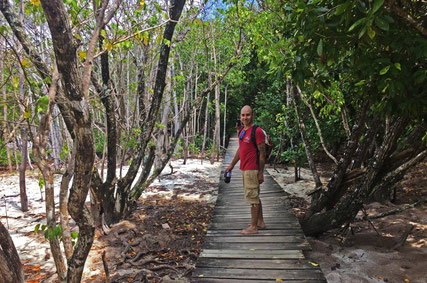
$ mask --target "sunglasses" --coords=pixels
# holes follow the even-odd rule
[[[244,134],[245,136],[246,130],[243,130],[241,133],[239,139],[240,137],[240,141],[241,139],[242,141]]]

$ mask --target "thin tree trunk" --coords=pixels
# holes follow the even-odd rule
[[[318,135],[323,149],[328,156],[332,159],[335,164],[338,164],[338,162],[336,158],[331,154],[327,148],[323,139],[322,131],[321,130],[318,121],[311,105],[304,97],[298,85],[297,88],[299,95],[304,103],[309,109],[310,111],[318,131]]]
[[[158,130],[156,150],[156,155],[154,163],[154,168],[159,168],[162,157],[163,149],[167,136],[167,131],[170,109],[171,111],[171,95],[172,85],[171,66],[173,63],[173,58],[172,55],[169,59],[169,64],[167,68],[167,76],[166,74],[167,82],[165,92],[165,98],[162,116],[161,123],[163,127]]]
[[[69,157],[69,162],[66,171],[62,177],[60,188],[59,200],[60,202],[60,221],[62,229],[62,240],[64,248],[65,255],[67,260],[67,262],[71,259],[74,249],[72,244],[72,240],[70,227],[69,223],[68,202],[68,194],[69,184],[73,176],[74,172],[74,166],[76,151],[73,147],[72,153]]]
[[[201,159],[201,163],[202,165],[205,157],[205,149],[206,143],[207,131],[209,116],[209,108],[210,92],[207,97],[206,103],[205,116],[203,131],[203,140],[201,152],[202,152]]]
[[[227,102],[227,94],[228,84],[225,88],[225,94],[224,109],[223,126],[223,139],[222,146],[225,147],[226,141],[226,124]]]
[[[26,127],[22,127],[21,130],[21,162],[19,170],[20,188],[20,190],[21,210],[25,212],[28,211],[28,200],[26,190],[26,184],[25,175],[27,163],[28,139],[28,135]]]
[[[213,135],[213,144],[212,153],[210,158],[210,162],[212,165],[215,161],[216,156],[217,158],[220,141],[220,90],[219,85],[216,85],[215,90],[215,125]],[[212,23],[210,23],[211,29],[212,50],[213,54],[214,68],[214,76],[215,82],[217,79],[217,57],[215,45],[215,38]]]
[[[208,129],[209,112],[210,94],[209,92],[207,97],[206,104],[205,115],[204,126],[204,130],[202,148],[201,164],[203,164],[203,163],[205,156],[206,139],[208,132],[207,127]],[[207,62],[206,61],[208,80],[208,86],[211,90],[212,82],[210,69],[209,60],[209,50],[207,44],[207,40],[205,36],[204,41],[206,58]]]
[[[7,120],[8,116],[7,105],[6,101],[7,101],[6,89],[6,85],[4,81],[5,65],[5,59],[6,55],[3,51],[0,56],[1,66],[0,65],[1,80],[3,84],[2,91],[4,104],[3,102],[3,121],[4,119],[3,126],[3,134],[5,138],[8,137],[8,133]],[[6,145],[6,152],[8,164],[8,169],[11,173],[13,171],[13,167],[11,158],[10,154],[10,150]],[[3,39],[0,44],[1,48],[3,44]],[[0,20],[0,25],[2,25],[1,18]],[[7,143],[6,139],[4,143]]]
[[[300,133],[305,146],[306,153],[309,165],[310,168],[315,182],[316,188],[318,188],[322,186],[322,182],[320,180],[317,170],[315,166],[314,160],[312,152],[311,145],[306,135],[305,125],[302,116],[299,104],[299,100],[297,94],[297,89],[295,86],[291,87],[291,93],[293,96],[293,100],[297,117],[298,117]],[[292,84],[291,80],[289,78],[288,80],[288,84]]]
[[[54,191],[53,172],[47,163],[42,169],[42,173],[45,180],[45,193],[46,215],[46,219],[49,231],[53,231],[56,227],[56,215],[55,210]],[[63,259],[62,252],[60,246],[59,238],[55,236],[56,237],[49,237],[49,241],[51,250],[54,260],[56,267],[56,269],[60,282],[64,281],[66,276],[66,266]]]
[[[12,239],[10,235],[4,226],[0,220],[0,223],[0,277],[0,282],[5,282],[22,283],[26,282],[21,262]]]
[[[28,200],[26,192],[26,187],[25,176],[26,168],[28,160],[27,161],[28,153],[28,133],[26,127],[22,125],[21,130],[21,162],[19,170],[20,182],[20,188],[21,208],[24,212],[28,211]],[[24,73],[21,67],[19,70],[19,95],[22,101],[26,101],[25,96]],[[24,18],[24,1],[22,0],[20,1],[19,20],[23,26]],[[21,106],[21,110],[24,112],[26,111],[25,107]]]

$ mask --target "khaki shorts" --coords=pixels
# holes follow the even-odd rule
[[[258,170],[244,170],[242,171],[243,177],[243,188],[244,186],[245,199],[246,203],[251,204],[258,204],[260,203],[259,196],[260,191],[260,187],[258,179]]]

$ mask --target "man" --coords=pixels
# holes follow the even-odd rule
[[[250,106],[246,105],[241,110],[241,114],[240,119],[244,126],[239,135],[239,147],[229,167],[227,167],[226,172],[232,170],[237,162],[240,160],[240,170],[242,171],[245,196],[246,203],[251,204],[251,223],[249,227],[241,231],[241,234],[257,234],[259,229],[265,229],[266,227],[263,218],[261,201],[259,200],[260,185],[264,180],[263,173],[264,169],[266,152],[265,147],[265,136],[262,130],[258,127],[255,133],[257,149],[251,139],[251,133],[253,125],[253,112]],[[257,147],[259,152],[259,157],[258,159]]]

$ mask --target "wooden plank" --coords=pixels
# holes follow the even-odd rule
[[[247,228],[249,223],[247,222],[241,222],[237,223],[212,223],[209,225],[209,229],[213,229],[230,230],[228,229],[234,230],[243,229]],[[294,228],[296,229],[300,229],[300,227],[295,223],[268,223],[268,228],[269,230],[273,229],[277,230],[278,229],[290,229]],[[264,230],[259,230],[260,232],[258,233],[262,234],[261,232]]]
[[[211,241],[208,237],[204,245],[204,249],[238,249],[236,250],[249,249],[261,250],[280,249],[284,250],[288,249],[291,250],[300,249],[304,251],[308,251],[311,250],[309,243],[305,241],[300,243],[235,243],[219,242]]]
[[[233,215],[226,217],[216,215],[211,218],[212,223],[213,222],[220,223],[236,223],[241,222],[250,223],[251,219],[250,215]],[[264,219],[265,223],[291,223],[298,227],[299,229],[299,225],[298,224],[297,226],[294,219],[282,218],[277,219],[272,215],[270,216],[265,216]]]
[[[197,263],[197,267],[211,267],[230,268],[251,269],[255,266],[259,269],[284,269],[303,270],[318,269],[311,264],[310,264],[308,260],[281,259],[266,260],[254,259],[227,259],[205,258],[201,258]]]
[[[226,236],[217,236],[213,239],[217,242],[235,242],[248,243],[252,242],[256,243],[277,242],[292,243],[297,243],[305,241],[305,237],[303,236],[293,236],[295,235],[287,236],[283,236],[277,235],[279,236],[272,235],[274,236],[267,236],[269,235],[264,236],[260,234],[254,235],[245,235],[240,237]]]
[[[220,259],[224,258],[243,259],[296,259],[300,260],[305,258],[301,250],[237,250],[215,249],[204,249],[199,256],[199,258],[216,258]]]
[[[227,208],[221,209],[215,209],[214,208],[213,213],[222,214],[227,214],[225,213],[231,214],[235,214],[239,213],[250,212],[251,207],[248,204],[247,206],[238,208],[234,207]],[[285,208],[281,207],[264,207],[263,205],[263,213],[270,212],[274,213],[274,215],[278,218],[282,216],[283,215],[289,216],[293,216],[294,214],[286,210]]]
[[[319,270],[285,270],[249,269],[236,269],[214,268],[197,268],[193,274],[194,277],[213,278],[217,278],[238,279],[242,280],[249,279],[263,279],[272,280],[283,279],[280,281],[295,280],[320,280],[324,279],[322,272]]]
[[[198,283],[242,283],[242,280],[238,279],[220,278],[206,278],[200,277],[202,278],[193,278],[192,277],[191,282]],[[283,280],[283,282],[290,283],[326,283],[326,280],[315,280],[311,279],[305,280],[306,279],[303,279],[299,280]],[[272,282],[272,280],[266,279],[267,280],[257,279],[245,279],[244,283],[245,282],[250,283],[261,283]]]
[[[288,236],[299,236],[303,237],[304,235],[301,229],[281,229],[273,230],[267,229],[265,230],[259,230],[263,237],[264,236],[271,236],[275,235]],[[247,237],[240,234],[240,230],[236,229],[234,230],[228,229],[230,230],[221,230],[217,229],[219,230],[208,230],[206,235],[207,237],[218,236],[230,236]]]

